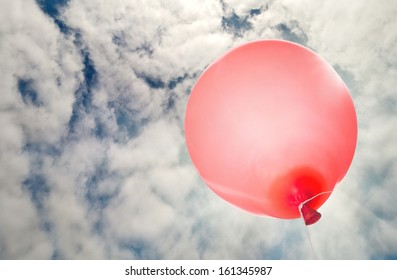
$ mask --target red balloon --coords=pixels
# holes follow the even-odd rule
[[[252,213],[286,219],[299,218],[303,202],[305,219],[308,224],[318,221],[320,216],[316,211],[327,199],[337,183],[344,177],[352,161],[357,141],[357,123],[355,109],[347,87],[332,67],[321,57],[309,49],[294,43],[278,40],[264,40],[247,43],[231,50],[216,60],[204,71],[192,90],[187,107],[185,119],[185,134],[187,147],[192,160],[201,177],[214,192],[225,200]],[[318,195],[326,191],[327,195]]]

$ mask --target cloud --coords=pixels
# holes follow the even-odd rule
[[[64,126],[69,120],[73,98],[73,90],[76,85],[76,78],[80,69],[80,64],[75,52],[67,38],[62,37],[49,19],[45,17],[35,3],[31,1],[24,2],[16,1],[1,8],[4,14],[1,26],[2,41],[0,54],[2,62],[1,73],[2,77],[1,118],[3,132],[0,140],[1,154],[1,196],[2,202],[0,240],[0,254],[2,258],[50,258],[52,253],[52,244],[47,238],[41,219],[35,206],[38,202],[37,198],[41,197],[40,190],[33,187],[31,183],[36,178],[40,178],[37,171],[41,155],[36,153],[27,153],[34,147],[55,145],[66,131]],[[18,215],[17,220],[10,213]],[[38,152],[39,148],[33,149]]]
[[[305,259],[315,258],[344,259],[396,258],[396,201],[393,191],[396,181],[396,106],[395,87],[397,29],[394,18],[396,7],[392,1],[351,2],[347,8],[342,2],[326,1],[189,1],[168,1],[166,5],[160,1],[40,1],[14,1],[1,8],[1,77],[0,124],[2,128],[0,141],[0,258],[7,259]],[[359,124],[359,141],[356,155],[348,174],[321,210],[324,218],[309,229],[313,250],[302,222],[298,220],[286,221],[251,215],[224,202],[204,185],[191,162],[184,143],[183,121],[190,90],[205,67],[229,48],[250,40],[275,38],[295,41],[315,50],[332,64],[348,85],[356,105]]]

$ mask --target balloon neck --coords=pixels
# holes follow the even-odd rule
[[[289,197],[289,201],[290,205],[294,207],[298,207],[302,204],[306,202],[310,197],[306,192],[301,192],[301,191],[299,192],[294,194]]]
[[[314,196],[311,194],[303,190],[299,190],[293,194],[289,197],[289,202],[290,206],[294,208],[298,208],[299,211],[306,225],[311,225],[319,221],[322,215],[314,209],[315,206],[318,205],[318,201],[314,203],[312,203],[314,199],[316,199],[321,196],[325,195],[329,196],[332,191],[326,191],[318,193]]]
[[[314,209],[307,205],[307,203],[303,203],[299,208],[302,218],[303,218],[306,225],[311,225],[317,222],[321,218],[321,214]]]

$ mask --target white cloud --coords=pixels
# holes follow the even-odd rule
[[[4,7],[4,16],[1,28],[4,35],[2,40],[1,59],[3,64],[0,71],[3,82],[1,91],[3,95],[1,109],[14,109],[13,113],[17,114],[15,120],[23,127],[27,137],[32,141],[44,141],[48,143],[55,143],[64,132],[64,125],[68,122],[71,112],[71,107],[73,100],[73,92],[76,87],[76,73],[81,70],[81,63],[69,40],[60,34],[55,25],[46,17],[42,13],[33,1],[28,1],[22,5],[20,1],[15,1]],[[34,89],[37,93],[37,97],[44,106],[36,107],[29,104],[24,104],[18,90],[18,79],[32,80]]]
[[[52,22],[44,16],[33,1],[14,1],[2,6],[2,21],[0,26],[2,35],[0,57],[2,63],[0,70],[2,81],[0,90],[2,94],[0,105],[0,119],[2,130],[0,141],[1,158],[0,175],[1,202],[0,221],[0,254],[1,258],[50,258],[53,252],[52,244],[42,226],[43,221],[37,212],[23,183],[32,170],[32,157],[23,150],[24,146],[29,142],[53,143],[57,142],[63,133],[70,116],[74,90],[76,83],[74,75],[80,70],[80,65],[68,39],[61,36]],[[18,88],[18,79],[30,81],[39,101],[42,105],[38,107],[28,102],[24,103]]]

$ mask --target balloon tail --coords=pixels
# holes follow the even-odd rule
[[[298,208],[300,212],[302,219],[303,220],[305,224],[306,232],[311,249],[312,252],[315,259],[319,259],[318,255],[314,249],[313,245],[308,226],[314,224],[320,220],[321,216],[321,214],[314,209],[309,206],[308,203],[310,201],[321,195],[330,194],[331,192],[332,191],[327,191],[318,194],[304,201],[300,204]]]
[[[320,220],[321,216],[321,214],[314,209],[310,207],[306,204],[303,204],[300,208],[301,215],[304,220],[306,226],[311,225],[315,223]]]
[[[315,260],[320,258],[318,256],[314,249],[311,237],[309,231],[308,225],[311,225],[315,223],[321,218],[321,214],[307,205],[306,203],[302,203],[299,207],[299,209],[302,219],[303,220],[305,225],[305,229],[308,239],[311,250]]]
[[[321,217],[321,214],[314,209],[309,206],[308,203],[309,202],[319,196],[322,195],[331,193],[331,191],[325,191],[327,192],[322,192],[304,201],[300,204],[298,208],[306,226],[311,225],[319,221]]]

